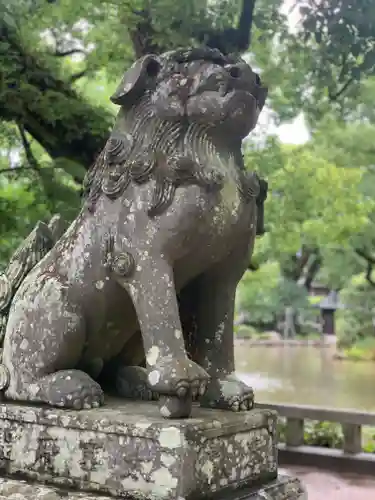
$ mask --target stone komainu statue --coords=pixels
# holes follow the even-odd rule
[[[184,417],[190,414],[193,399],[198,398],[202,406],[243,412],[253,407],[253,391],[234,376],[233,319],[236,286],[248,264],[257,230],[261,233],[263,202],[266,196],[266,183],[244,169],[241,147],[242,140],[255,126],[267,94],[258,76],[244,61],[223,56],[220,52],[208,49],[191,49],[146,56],[139,60],[126,72],[112,100],[120,109],[114,129],[104,149],[88,173],[85,182],[85,203],[79,215],[55,245],[50,236],[30,239],[42,243],[43,252],[35,252],[36,244],[23,245],[18,279],[2,277],[2,309],[7,318],[1,365],[2,386],[6,399],[43,403],[60,407],[77,409],[97,407],[103,403],[103,387],[132,399],[160,399],[160,413],[166,417]]]

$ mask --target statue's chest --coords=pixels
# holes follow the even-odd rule
[[[228,176],[217,199],[212,211],[209,211],[210,219],[209,223],[216,234],[228,236],[241,232],[246,232],[251,228],[256,216],[255,209],[255,197],[249,193],[246,197],[246,186],[242,180],[237,176]]]

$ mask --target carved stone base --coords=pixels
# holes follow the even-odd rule
[[[250,498],[254,500],[303,500],[302,490],[298,482],[287,479],[276,480],[277,472],[275,429],[276,415],[273,411],[259,410],[238,414],[194,408],[192,419],[169,421],[161,419],[156,404],[126,402],[111,399],[104,408],[79,412],[0,403],[0,474],[16,478],[20,477],[76,490],[97,492],[97,494],[131,498],[176,500],[207,497],[214,494],[221,498]],[[7,480],[0,483],[0,499],[6,497]],[[82,496],[72,493],[71,498],[90,498],[89,493]]]
[[[113,497],[104,496],[82,492],[69,491],[59,488],[16,480],[0,478],[0,499],[3,500],[102,500],[113,500]],[[217,500],[306,500],[307,496],[303,489],[299,480],[281,475],[278,479],[257,490],[252,492],[248,490],[234,490],[230,496],[225,494],[217,496]]]

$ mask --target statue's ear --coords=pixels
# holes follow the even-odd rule
[[[155,55],[149,54],[137,60],[124,75],[117,89],[110,99],[114,104],[123,106],[129,103],[130,104],[139,97],[140,97],[157,76],[160,70],[161,66],[157,56]]]

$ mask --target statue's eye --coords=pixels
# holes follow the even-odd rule
[[[146,71],[148,76],[153,78],[157,76],[161,68],[161,66],[159,62],[155,59],[151,59],[147,65]]]
[[[240,78],[241,74],[241,69],[237,66],[233,66],[229,68],[229,73],[232,78]]]
[[[258,74],[255,74],[255,81],[258,86],[262,85],[261,84],[261,80]]]

